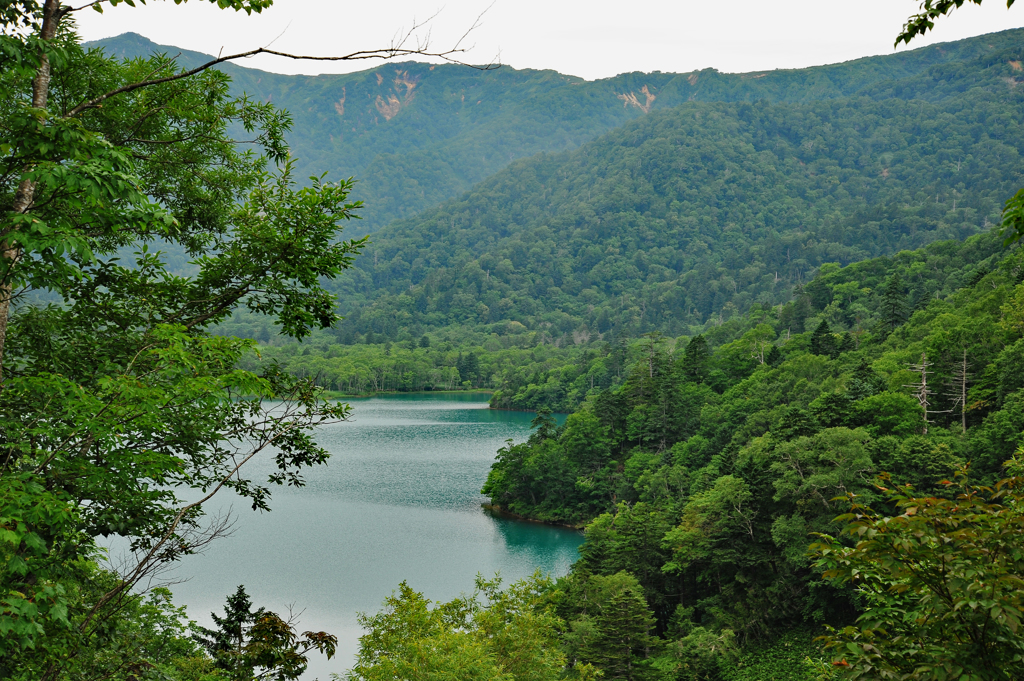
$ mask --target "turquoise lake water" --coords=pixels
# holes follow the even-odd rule
[[[446,600],[472,591],[475,575],[500,573],[506,583],[530,575],[536,570],[563,575],[577,556],[582,533],[567,529],[491,517],[482,510],[480,490],[498,448],[509,438],[519,443],[528,437],[533,413],[489,411],[484,393],[392,396],[351,401],[354,419],[320,429],[317,439],[333,453],[329,464],[307,474],[307,486],[301,489],[275,488],[271,513],[254,513],[244,501],[236,499],[232,509],[237,519],[234,534],[213,544],[203,555],[187,557],[171,577],[189,581],[172,586],[177,602],[187,604],[190,617],[210,626],[209,611],[221,612],[225,597],[243,583],[255,604],[283,614],[302,611],[299,630],[323,630],[339,635],[339,655],[332,660],[314,659],[305,678],[327,680],[331,672],[341,674],[351,665],[361,632],[356,622],[356,612],[377,612],[381,603],[403,580],[432,600]],[[249,470],[252,477],[259,477],[260,463]]]

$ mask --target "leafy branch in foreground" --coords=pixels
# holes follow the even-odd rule
[[[897,36],[894,46],[898,47],[900,43],[908,43],[916,36],[923,35],[934,28],[934,21],[940,17],[947,15],[955,9],[960,8],[965,2],[981,5],[983,0],[923,0],[920,6],[920,12],[910,17],[904,26],[902,32]],[[1014,0],[1007,0],[1007,9],[1014,5]]]
[[[881,488],[891,504],[903,513],[888,518],[861,504],[851,495],[851,512],[837,518],[848,523],[843,532],[856,542],[852,548],[826,535],[810,549],[826,579],[854,586],[867,607],[856,623],[824,637],[846,679],[903,679],[991,681],[1013,678],[1024,663],[1024,633],[1021,628],[1024,609],[1024,479],[1021,475],[1023,447],[1007,465],[1014,475],[989,488],[970,485],[965,469],[958,474],[959,483],[946,482],[948,488],[960,490],[953,499],[914,496],[908,487]]]
[[[183,77],[165,57],[123,62],[83,49],[58,1],[26,2],[0,17],[0,252],[0,490],[0,677],[24,679],[109,679],[114,658],[117,670],[146,668],[148,651],[126,643],[122,620],[138,609],[140,595],[178,557],[198,551],[229,528],[226,519],[205,519],[204,504],[227,489],[268,511],[271,485],[302,486],[304,469],[325,463],[329,455],[311,436],[316,425],[347,418],[347,406],[327,401],[311,380],[293,378],[271,363],[258,374],[237,368],[252,342],[212,334],[210,328],[241,306],[270,318],[287,335],[298,338],[336,323],[335,299],[322,285],[348,269],[365,241],[340,239],[343,224],[360,206],[347,200],[353,182],[311,178],[310,187],[296,188],[283,138],[291,119],[266,105],[228,96],[228,77],[212,69]],[[97,537],[123,537],[131,553],[119,564],[100,569]],[[265,480],[250,480],[244,465],[259,455],[273,460]],[[185,269],[172,272],[161,246],[187,255]],[[269,0],[230,0],[218,4],[237,9],[269,7]],[[239,146],[227,132],[232,124],[248,131],[256,142]],[[276,624],[266,635],[280,640],[284,633]],[[99,106],[79,107],[115,91]]]

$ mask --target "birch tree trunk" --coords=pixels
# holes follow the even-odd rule
[[[0,284],[0,390],[3,384],[3,367],[4,351],[13,292],[12,276],[15,268],[21,257],[21,249],[5,239],[0,244],[0,256],[4,261],[5,276]],[[32,107],[36,109],[45,109],[47,105],[51,73],[50,61],[44,50],[40,55],[40,63],[32,83]],[[50,42],[56,34],[59,23],[63,15],[59,0],[45,0],[43,18],[40,30],[40,39],[45,42]],[[29,211],[33,204],[35,192],[35,184],[27,179],[21,182],[15,195],[11,211],[15,214],[23,214]]]

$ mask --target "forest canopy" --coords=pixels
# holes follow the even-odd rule
[[[402,341],[451,326],[498,331],[513,321],[565,345],[574,333],[639,335],[655,329],[670,335],[693,334],[713,318],[725,320],[757,303],[767,307],[787,302],[795,285],[806,284],[823,263],[846,264],[951,238],[962,239],[1000,223],[1004,203],[1022,184],[1017,110],[1021,90],[1008,84],[1018,80],[1019,47],[979,59],[933,67],[919,76],[866,88],[858,97],[798,104],[759,102],[751,104],[691,103],[650,114],[570,152],[547,154],[514,163],[460,199],[375,233],[366,257],[338,283],[346,319],[335,332],[342,343],[357,342],[371,333],[379,340]],[[245,334],[243,325],[226,327]]]

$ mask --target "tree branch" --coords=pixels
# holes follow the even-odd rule
[[[267,54],[301,61],[353,61],[373,59],[389,60],[401,57],[419,56],[439,58],[451,63],[483,71],[493,70],[501,67],[500,60],[483,65],[473,65],[457,59],[454,55],[465,54],[470,48],[461,46],[471,32],[481,25],[481,19],[488,10],[484,10],[451,49],[431,53],[429,45],[429,33],[424,44],[417,44],[415,48],[405,46],[413,36],[414,31],[423,26],[426,22],[416,23],[399,39],[386,48],[371,50],[361,50],[339,56],[320,56],[292,54],[263,47],[226,56],[221,56],[197,67],[174,75],[141,81],[123,86],[82,103],[67,113],[66,118],[74,117],[88,109],[99,106],[109,98],[142,88],[183,79],[202,72],[222,63],[255,56],[261,54]]]

